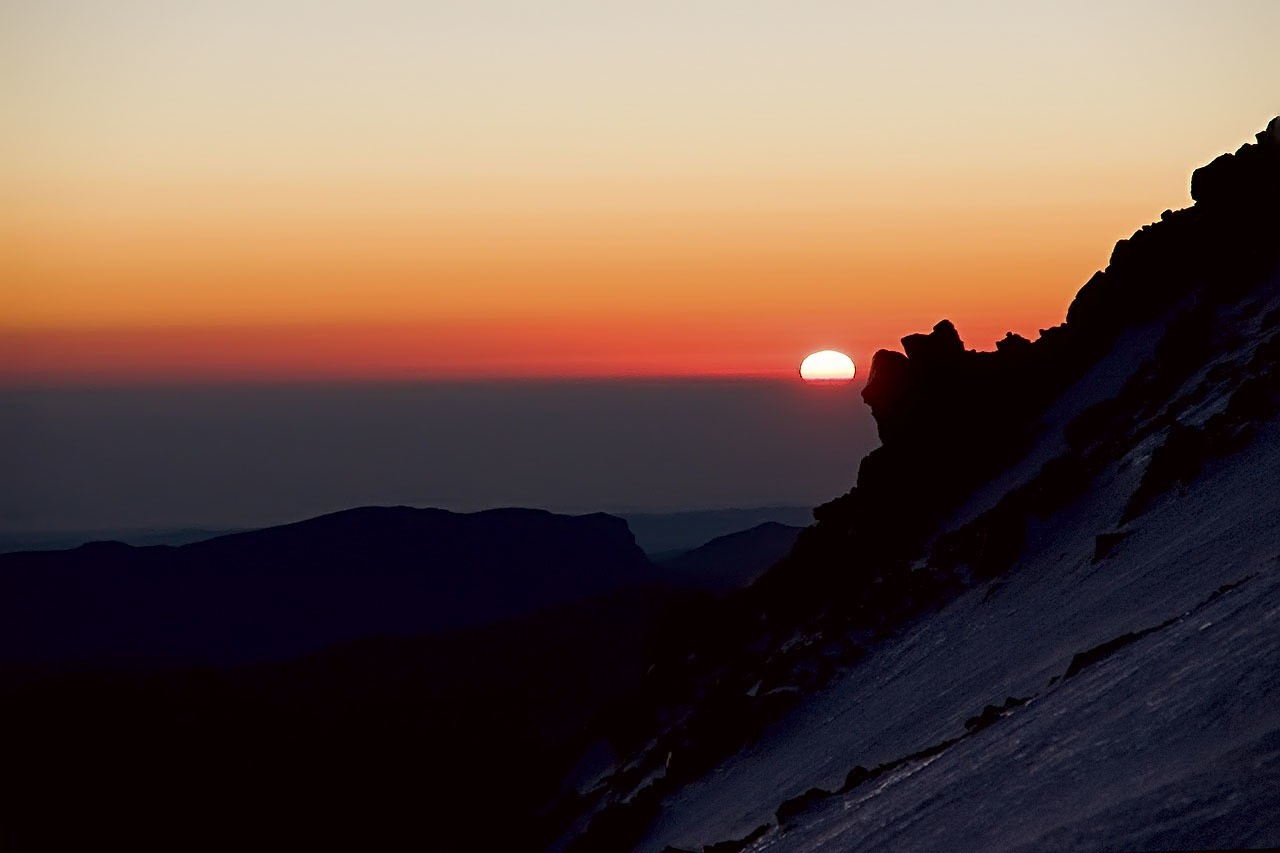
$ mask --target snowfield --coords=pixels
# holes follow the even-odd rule
[[[849,672],[770,729],[760,741],[669,798],[640,850],[691,849],[748,837],[747,851],[1153,849],[1280,845],[1280,422],[1271,421],[1241,451],[1211,460],[1190,488],[1174,488],[1130,522],[1119,522],[1160,433],[1150,436],[1109,467],[1085,497],[1032,528],[1018,567],[1001,578],[980,586],[883,644]],[[1155,346],[1145,333],[1121,343],[1062,399],[1071,412],[1114,395],[1120,383]],[[1231,317],[1247,342],[1224,358],[1246,360],[1263,331],[1256,318],[1277,304]],[[1049,459],[1061,446],[1061,418],[1051,409],[1042,443],[1028,458]],[[1170,413],[1199,422],[1223,401],[1202,396]],[[1002,492],[1034,473],[1038,465],[1023,464],[997,478]],[[1095,560],[1096,536],[1123,533],[1107,555]],[[882,769],[858,784],[844,785],[855,766]],[[1205,379],[1213,365],[1207,365],[1174,399]],[[982,505],[994,502],[989,490],[974,497]]]

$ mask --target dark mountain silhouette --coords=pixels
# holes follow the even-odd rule
[[[621,519],[601,514],[571,517],[536,510],[506,509],[466,514],[429,509],[365,507],[283,526],[229,535],[178,547],[158,546],[137,548],[114,542],[91,543],[71,551],[0,554],[0,664],[123,665],[229,664],[288,658],[364,636],[424,634],[485,623],[655,580],[652,568]]]
[[[1275,523],[1252,524],[1254,511],[1280,512],[1256,477],[1257,465],[1275,465],[1280,381],[1280,127],[1279,117],[1251,143],[1193,173],[1193,208],[1172,212],[1116,245],[1109,265],[1081,288],[1062,323],[1030,341],[1010,333],[992,353],[967,350],[950,321],[902,339],[903,352],[877,352],[863,396],[877,421],[882,445],[863,459],[854,489],[819,508],[790,555],[744,592],[674,629],[627,715],[615,721],[614,738],[627,758],[605,785],[578,793],[584,819],[565,836],[570,850],[744,849],[760,838],[771,848],[815,850],[861,846],[886,818],[852,808],[851,791],[866,781],[947,756],[1009,714],[1027,715],[1024,698],[1006,692],[1010,669],[1047,641],[1092,660],[1135,650],[1153,631],[1178,629],[1237,582],[1249,564],[1269,567],[1258,596],[1276,592]],[[955,794],[955,779],[890,803],[917,841],[887,834],[884,849],[958,843],[947,824],[922,821],[916,810],[943,798],[958,802],[951,819],[975,834],[959,847],[1013,846],[1000,827],[1016,824],[1024,841],[1054,837],[1050,847],[1071,847],[1093,829],[1062,816],[1065,829],[981,819],[997,779],[977,776],[970,759],[950,772],[974,781],[974,791]],[[1215,819],[1177,814],[1177,834],[1142,834],[1154,817],[1137,806],[1112,810],[1115,831],[1132,833],[1128,847],[1202,846],[1221,841],[1227,825],[1236,844],[1280,841],[1280,827],[1245,820],[1212,792],[1231,790],[1228,770],[1158,764]],[[972,615],[938,636],[916,667],[876,681],[875,673],[966,607]],[[1175,701],[1195,720],[1199,699],[1229,706],[1233,684],[1207,676]],[[833,785],[814,774],[850,749],[882,755]],[[1227,733],[1208,739],[1207,756],[1250,748],[1268,768],[1275,749]],[[958,681],[991,693],[967,708],[933,700],[941,685]],[[1233,671],[1232,649],[1197,635],[1206,673]],[[1195,523],[1214,545],[1213,558],[1185,557],[1200,573],[1182,571],[1170,541],[1187,550],[1208,547],[1186,533]],[[1116,619],[1157,602],[1179,614],[1121,631]],[[840,705],[804,714],[834,682],[856,684]],[[1167,575],[1133,599],[1134,579],[1150,562]],[[1192,515],[1174,498],[1207,489],[1200,504],[1232,508]],[[999,618],[1009,624],[1004,644],[993,648],[981,626]],[[1236,628],[1245,643],[1260,643],[1260,615]],[[827,811],[807,836],[803,819],[833,798],[844,805]],[[866,709],[882,709],[862,737],[848,728]],[[1280,719],[1254,706],[1249,725],[1280,729]],[[1134,550],[1144,514],[1154,512],[1146,553]],[[1091,586],[1076,574],[1099,564],[1113,572]],[[1259,696],[1280,691],[1273,655]],[[1084,642],[1090,626],[1120,641]],[[1200,486],[1206,471],[1230,470],[1212,486]],[[1022,784],[1020,802],[1030,815],[1039,809]],[[1004,594],[1011,604],[995,612],[981,606]],[[851,720],[835,733],[824,726],[835,714]],[[1107,700],[1123,705],[1131,700],[1122,685]],[[953,647],[958,657],[950,668],[935,668]],[[1111,713],[1101,698],[1088,696],[1095,713]],[[1258,778],[1280,791],[1280,772]],[[790,742],[786,731],[820,733]],[[1155,672],[1168,662],[1157,655],[1146,668]],[[807,774],[812,790],[793,788]],[[1129,731],[1094,736],[1125,739]],[[936,718],[911,707],[936,708]]]
[[[802,528],[771,522],[765,522],[749,529],[718,537],[698,547],[668,559],[659,561],[660,576],[672,585],[724,593],[747,586],[790,552]]]
[[[120,531],[77,531],[73,530],[0,534],[0,553],[45,550],[67,550],[94,541],[119,541],[138,547],[157,545],[184,545],[238,532],[243,529],[174,528],[170,529],[147,529]]]
[[[812,521],[812,508],[805,506],[768,506],[745,509],[733,508],[663,512],[618,512],[610,513],[626,520],[642,550],[654,558],[670,557],[703,544],[711,539],[767,522],[804,526]],[[94,541],[118,541],[138,547],[157,545],[185,545],[251,529],[160,528],[156,529],[94,530],[70,530],[0,534],[0,553],[43,550],[67,550]]]
[[[795,506],[771,506],[754,508],[733,508],[662,513],[618,513],[627,521],[641,548],[653,558],[661,560],[702,545],[715,538],[735,533],[768,522],[804,527],[812,522],[812,508]]]

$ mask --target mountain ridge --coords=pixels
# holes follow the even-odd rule
[[[719,536],[694,548],[669,558],[656,560],[664,577],[674,584],[701,588],[723,593],[737,590],[750,584],[791,550],[802,528],[792,526],[773,521],[766,521],[747,529]]]
[[[117,542],[87,543],[73,550],[0,554],[0,657],[6,664],[119,665],[231,664],[292,657],[363,636],[425,633],[471,626],[657,579],[623,519],[608,515],[562,516],[541,510],[499,509],[470,514],[405,507],[361,507],[273,528],[234,533],[187,545],[134,547]]]

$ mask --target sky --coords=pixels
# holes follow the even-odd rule
[[[1111,246],[1166,209],[1187,205],[1190,170],[1247,141],[1280,109],[1280,3],[1258,2],[727,2],[388,2],[10,0],[0,13],[0,386],[29,388],[169,383],[658,376],[793,376],[803,355],[825,347],[846,351],[863,367],[873,351],[948,316],[972,348],[988,349],[1007,329],[1029,335],[1061,321],[1074,291],[1107,261]]]
[[[531,506],[567,513],[645,511],[815,505],[842,494],[855,482],[858,459],[876,443],[874,422],[857,397],[860,382],[815,388],[787,379],[608,379],[596,380],[504,380],[308,383],[0,389],[0,535],[76,531],[111,536],[142,530],[243,528],[283,523],[360,505],[413,505],[472,511],[498,506]]]

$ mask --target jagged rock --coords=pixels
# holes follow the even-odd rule
[[[1005,338],[996,342],[997,352],[1006,353],[1012,355],[1022,355],[1030,352],[1033,343],[1028,339],[1011,331],[1006,333]]]
[[[849,791],[871,778],[873,773],[860,764],[849,770],[840,792],[844,793]]]
[[[882,350],[875,354],[867,384],[862,393],[876,420],[881,439],[886,445],[903,441],[930,429],[935,419],[945,411],[957,390],[953,381],[961,368],[965,353],[964,346],[951,321],[941,320],[929,334],[912,334],[901,339],[905,354]]]
[[[1087,667],[1108,657],[1126,646],[1135,642],[1149,632],[1126,633],[1085,651],[1074,655],[1063,678],[1070,679]]]
[[[889,350],[879,350],[873,357],[867,383],[862,392],[862,398],[872,410],[882,440],[890,440],[886,437],[893,435],[900,421],[904,419],[903,410],[911,398],[912,389],[907,355]]]
[[[832,792],[817,788],[812,788],[802,794],[784,801],[776,811],[776,817],[780,825],[784,825],[798,815],[808,810],[815,804],[833,796]]]
[[[703,853],[739,853],[761,837],[772,827],[768,823],[758,827],[746,836],[740,839],[726,841],[704,846]]]
[[[902,338],[901,343],[908,359],[914,360],[915,364],[928,369],[953,361],[964,354],[964,346],[953,324],[945,319],[935,325],[930,334],[912,334]]]
[[[1204,430],[1174,422],[1164,442],[1153,453],[1138,488],[1132,496],[1124,514],[1125,521],[1143,512],[1157,497],[1165,493],[1175,484],[1188,482],[1198,475],[1211,450]]]
[[[1255,134],[1255,138],[1258,144],[1263,145],[1280,146],[1280,115],[1271,120],[1263,131]]]
[[[1280,148],[1280,121],[1273,118],[1265,130],[1256,135],[1256,144],[1244,146],[1233,154],[1223,154],[1207,165],[1193,171],[1191,183],[1191,196],[1199,204],[1234,207],[1237,214],[1255,209],[1269,203],[1274,205],[1275,194],[1280,186],[1280,159],[1275,154]]]
[[[1264,372],[1249,377],[1233,392],[1224,410],[1211,417],[1207,423],[1205,430],[1212,453],[1224,453],[1239,449],[1252,437],[1255,425],[1275,412],[1277,407],[1276,395],[1280,390],[1279,373],[1268,374]]]
[[[980,714],[965,720],[965,726],[971,733],[975,733],[988,727],[1015,708],[1025,705],[1029,699],[1008,696],[1002,705],[997,706],[991,705],[986,705]]]

